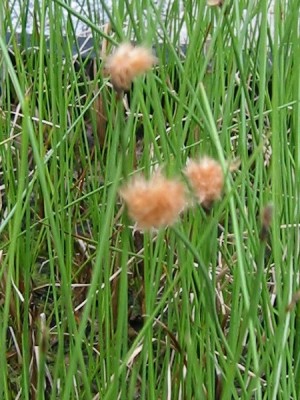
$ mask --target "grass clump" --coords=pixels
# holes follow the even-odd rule
[[[297,67],[300,44],[298,1],[276,2],[271,19],[269,2],[225,1],[214,8],[203,2],[164,2],[115,1],[109,10],[104,0],[99,2],[110,24],[101,27],[95,11],[97,4],[87,0],[86,14],[75,10],[62,0],[44,0],[29,11],[29,1],[22,2],[16,27],[13,21],[8,0],[0,4],[0,189],[0,398],[7,399],[205,399],[296,399],[300,391],[299,290],[299,156],[300,79]],[[118,63],[112,68],[112,57],[119,45],[131,41],[139,46],[128,45],[128,51],[154,47],[155,56],[147,50],[147,64],[138,64],[137,77],[129,70],[121,77]],[[128,213],[144,231],[137,229],[124,211],[121,199],[128,200],[132,181],[147,204],[128,208]],[[78,20],[88,28],[92,37],[92,47],[84,53],[75,32]],[[25,30],[29,16],[33,15],[32,34],[27,36]],[[208,160],[221,175],[206,169]],[[157,213],[163,209],[170,214],[168,219]]]

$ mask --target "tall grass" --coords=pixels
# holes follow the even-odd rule
[[[222,7],[208,7],[204,1],[166,2],[118,0],[109,8],[105,1],[98,0],[110,26],[101,26],[96,0],[85,0],[85,12],[76,10],[63,0],[35,1],[31,11],[28,1],[20,2],[21,14],[16,26],[11,13],[11,1],[3,0],[0,6],[0,189],[0,399],[7,399],[298,399],[300,391],[300,305],[299,301],[300,149],[299,1],[275,1],[274,19],[269,18],[269,1],[225,1]],[[198,206],[186,212],[173,227],[143,233],[136,231],[118,197],[118,189],[137,169],[147,175],[160,167],[170,176],[179,176],[189,157],[199,157],[206,154],[216,158],[227,173],[223,198],[207,211]],[[135,80],[130,92],[123,99],[115,93],[103,71],[103,58],[125,39],[155,47],[158,64],[150,73]],[[75,24],[79,19],[90,31],[93,39],[90,54],[82,57]],[[32,34],[28,37],[25,30],[29,17],[32,21]],[[272,216],[261,217],[268,205],[272,205]]]

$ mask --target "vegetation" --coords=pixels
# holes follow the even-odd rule
[[[203,1],[167,2],[117,0],[109,10],[105,0],[98,0],[110,24],[101,25],[95,0],[85,0],[85,10],[73,10],[65,0],[35,1],[31,11],[28,0],[19,2],[18,34],[12,18],[10,1],[2,0],[0,8],[0,399],[105,399],[297,399],[300,392],[300,302],[299,274],[300,180],[300,85],[299,64],[300,44],[298,0],[276,1],[273,18],[269,18],[270,1],[225,0],[220,6],[209,6]],[[150,177],[158,170],[172,182],[175,178],[186,184],[185,168],[189,159],[197,160],[205,155],[218,161],[224,174],[223,196],[214,202],[195,204],[181,213],[171,226],[138,231],[121,197],[128,199],[126,183],[138,176]],[[111,84],[106,59],[120,44],[131,40],[154,50],[157,60],[156,65],[134,79],[128,93]],[[83,54],[76,36],[76,24],[79,20],[92,32],[92,48]],[[27,36],[25,28],[28,20],[32,20],[32,34]]]

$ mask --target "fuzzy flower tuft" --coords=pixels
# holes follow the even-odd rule
[[[127,207],[129,216],[136,222],[139,229],[146,230],[153,228],[158,228],[173,224],[177,219],[185,207],[186,203],[186,193],[184,185],[180,181],[168,179],[157,172],[153,177],[147,180],[142,176],[135,177],[132,181],[127,184],[120,189],[119,193],[121,197],[125,202]]]
[[[129,43],[123,43],[118,47],[114,53],[107,58],[105,65],[106,70],[110,75],[112,84],[117,92],[129,90],[132,82],[135,77],[144,73],[151,69],[153,65],[155,65],[157,61],[156,57],[152,54],[151,50],[141,46],[134,46]]]
[[[208,157],[204,157],[198,161],[190,160],[185,168],[184,172],[199,202],[205,207],[209,207],[213,202],[221,197],[221,195],[224,183],[224,177],[222,169],[220,164],[215,160]]]
[[[210,6],[222,6],[223,2],[223,0],[207,0],[207,5]]]

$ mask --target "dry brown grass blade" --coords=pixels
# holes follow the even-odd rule
[[[96,119],[97,133],[99,144],[101,148],[104,146],[105,141],[106,131],[107,119],[105,109],[103,102],[102,95],[100,94],[96,99],[94,103],[94,110],[96,114]]]

